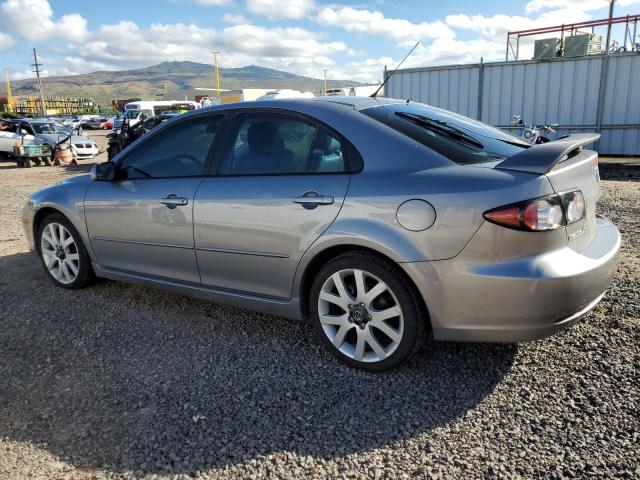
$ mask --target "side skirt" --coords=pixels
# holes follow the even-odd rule
[[[244,293],[227,291],[198,285],[185,284],[169,280],[155,278],[103,267],[92,263],[95,274],[99,277],[149,287],[159,288],[177,294],[192,297],[262,313],[275,315],[294,320],[303,321],[300,299],[295,298],[289,299],[279,299],[255,296]]]

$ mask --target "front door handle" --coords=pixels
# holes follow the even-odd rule
[[[179,197],[175,194],[170,194],[160,200],[160,202],[172,210],[178,206],[183,206],[188,204],[188,199],[183,197]]]
[[[302,195],[294,198],[293,201],[296,203],[300,204],[305,208],[310,209],[315,208],[319,205],[329,205],[334,203],[334,197],[330,195],[321,195],[314,191],[307,191]]]

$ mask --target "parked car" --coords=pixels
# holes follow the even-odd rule
[[[81,134],[82,130],[81,124],[86,120],[76,116],[73,117],[69,118],[61,122],[62,124],[71,128],[76,132],[80,131],[81,132],[77,134]]]
[[[97,155],[99,151],[96,143],[88,137],[74,134],[72,127],[57,123],[44,119],[23,119],[15,122],[19,129],[38,138],[44,143],[48,144],[53,152],[57,143],[65,139],[71,146],[71,151],[75,159],[80,160],[85,160],[90,159]]]
[[[91,130],[104,129],[111,128],[113,124],[110,124],[108,119],[104,117],[94,117],[96,118],[87,119],[81,122],[80,125],[81,128]]]
[[[22,222],[32,250],[36,248],[48,277],[59,287],[74,289],[88,285],[96,276],[141,284],[313,323],[322,343],[343,362],[370,371],[388,370],[406,360],[430,335],[436,340],[516,342],[540,338],[562,330],[594,308],[612,282],[621,235],[612,223],[595,213],[600,191],[597,153],[583,148],[600,138],[598,134],[583,134],[536,146],[493,127],[447,111],[404,100],[346,96],[252,102],[216,106],[180,115],[149,132],[108,162],[95,165],[90,175],[81,175],[33,194],[24,208]]]
[[[30,160],[25,163],[24,159],[16,157],[14,149],[16,145],[20,146],[41,145],[45,143],[42,139],[30,134],[26,131],[21,131],[16,122],[7,120],[0,120],[0,156],[17,160],[18,166],[31,166]],[[41,159],[34,159],[38,165],[41,161],[49,164],[49,159],[46,155],[50,156],[51,150],[47,149],[45,157]]]

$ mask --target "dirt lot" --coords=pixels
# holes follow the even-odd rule
[[[102,478],[176,475],[203,478],[263,478],[546,477],[640,478],[640,185],[633,169],[603,171],[603,197],[599,209],[617,223],[624,236],[619,272],[609,293],[595,311],[573,328],[555,337],[523,345],[439,344],[396,371],[382,375],[365,374],[339,364],[320,347],[310,326],[114,282],[104,282],[82,291],[71,292],[53,287],[35,257],[27,252],[18,212],[30,192],[74,173],[87,171],[90,165],[20,169],[7,162],[0,163],[0,296],[0,478]]]

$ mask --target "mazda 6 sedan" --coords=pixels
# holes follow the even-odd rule
[[[591,310],[601,300],[613,277],[621,237],[616,227],[595,212],[600,193],[597,152],[583,149],[600,138],[597,134],[570,135],[557,141],[534,146],[493,127],[447,111],[404,100],[344,96],[238,103],[200,109],[169,120],[126,148],[110,162],[95,165],[90,175],[76,176],[34,193],[23,210],[23,223],[31,247],[36,250],[49,277],[58,286],[77,290],[99,277],[155,287],[231,305],[313,323],[321,342],[343,362],[365,370],[380,371],[397,366],[432,338],[436,340],[515,342],[545,337],[566,327]]]

